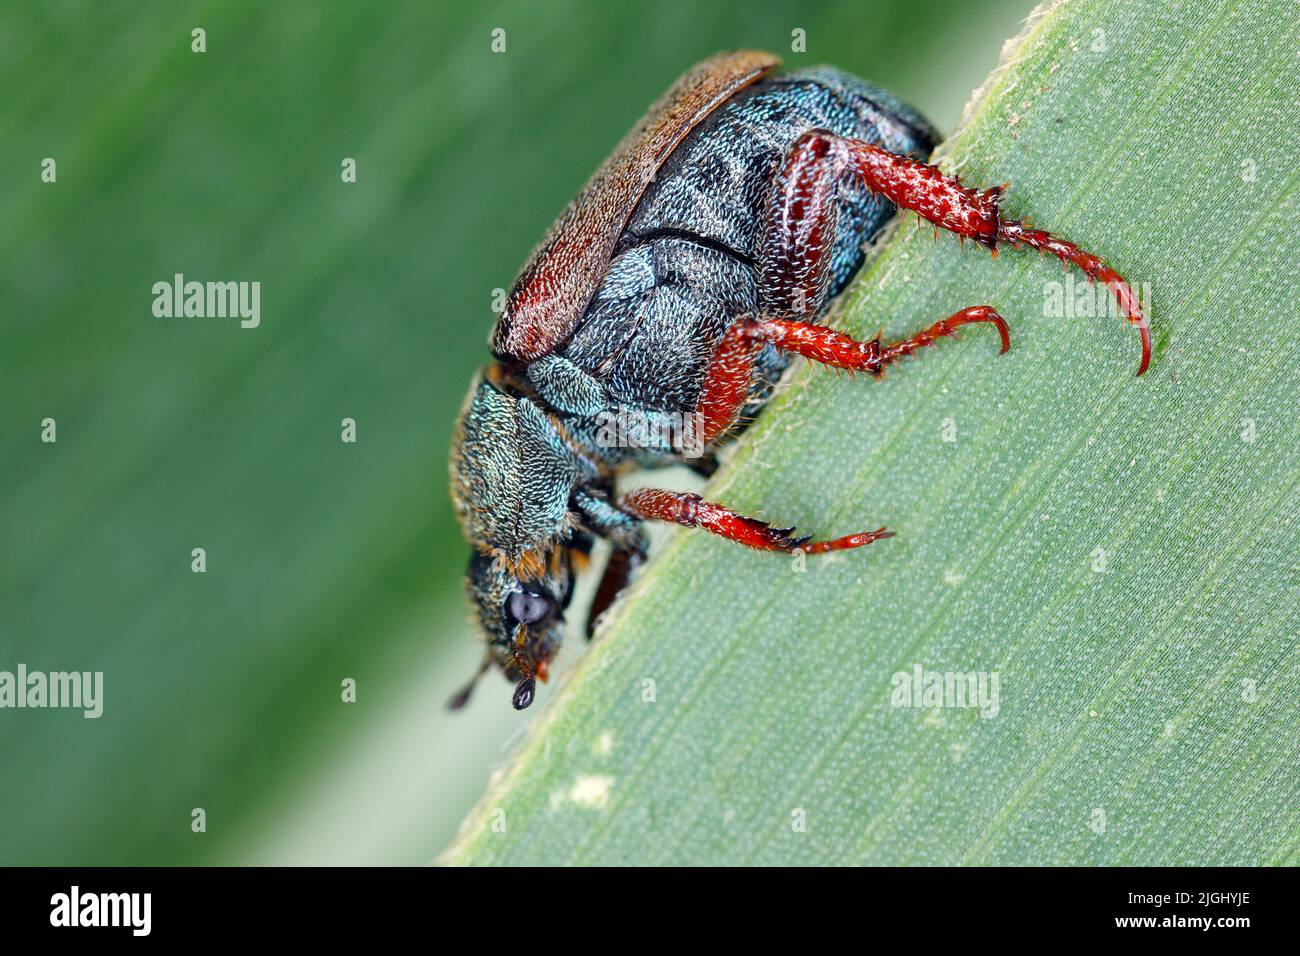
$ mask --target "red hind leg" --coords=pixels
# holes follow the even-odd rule
[[[998,242],[1007,242],[1017,247],[1023,244],[1055,256],[1081,269],[1090,280],[1099,279],[1113,292],[1127,320],[1139,330],[1142,351],[1138,375],[1148,368],[1151,352],[1150,327],[1129,284],[1100,258],[1042,230],[1031,229],[1016,221],[1003,220],[998,209],[1004,186],[995,187],[981,192],[965,187],[955,178],[944,176],[936,167],[890,152],[864,142],[838,137],[823,131],[811,131],[800,139],[819,143],[824,155],[823,164],[833,169],[850,168],[867,187],[942,228],[985,245],[996,251]]]
[[[691,528],[698,528],[757,550],[792,552],[798,550],[811,554],[856,548],[894,535],[884,528],[813,543],[809,537],[792,538],[793,528],[775,528],[759,520],[741,515],[722,506],[704,500],[697,494],[653,489],[638,489],[627,494],[622,500],[622,507],[644,519],[665,521]]]

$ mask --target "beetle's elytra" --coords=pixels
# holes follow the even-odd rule
[[[686,462],[707,475],[713,464],[711,451],[762,405],[793,352],[825,365],[873,373],[969,323],[996,327],[1004,353],[1010,345],[1006,322],[986,304],[963,309],[904,342],[859,341],[816,323],[863,261],[864,249],[899,207],[990,248],[1026,245],[1052,254],[1107,284],[1142,337],[1140,375],[1150,361],[1150,330],[1127,283],[1098,258],[1059,238],[999,216],[1002,187],[976,192],[924,162],[936,135],[921,115],[877,87],[828,67],[771,75],[779,59],[756,51],[716,55],[688,72],[652,107],[554,224],[517,277],[490,339],[494,360],[474,381],[457,426],[451,462],[453,503],[473,550],[466,581],[488,644],[480,675],[494,663],[515,683],[514,707],[528,707],[560,644],[573,576],[597,536],[611,541],[614,550],[590,611],[588,631],[646,555],[645,519],[697,527],[756,549],[817,553],[854,548],[891,535],[883,529],[815,542],[686,493],[641,488],[617,498],[615,477],[630,466],[651,467],[684,461],[683,422],[692,422],[702,455]],[[611,439],[610,421],[638,423],[638,440]],[[473,680],[451,704],[467,701]]]

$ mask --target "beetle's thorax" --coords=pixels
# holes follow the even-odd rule
[[[474,380],[455,429],[451,457],[451,487],[456,512],[466,537],[477,552],[490,555],[526,579],[540,577],[553,544],[567,535],[572,521],[568,508],[574,487],[595,477],[597,467],[576,448],[556,414],[530,391],[526,381],[508,367],[499,363],[487,366]]]

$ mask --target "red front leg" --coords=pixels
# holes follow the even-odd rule
[[[884,528],[825,541],[811,542],[810,537],[792,538],[793,528],[775,528],[759,520],[741,515],[722,506],[704,500],[697,494],[653,489],[639,489],[631,492],[622,499],[622,507],[644,519],[669,522],[692,528],[700,528],[716,535],[758,550],[791,552],[801,550],[808,555],[860,547],[884,538],[892,537],[893,533]]]

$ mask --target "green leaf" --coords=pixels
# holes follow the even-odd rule
[[[989,302],[1011,321],[1013,351],[997,358],[995,335],[978,329],[900,364],[881,382],[802,367],[745,436],[706,494],[740,510],[828,536],[886,524],[899,535],[862,551],[806,560],[747,552],[701,533],[674,531],[442,859],[453,863],[638,863],[1225,864],[1297,862],[1297,492],[1296,359],[1289,325],[1297,250],[1296,22],[1289,4],[1219,2],[1178,5],[1082,0],[1040,8],[1013,42],[938,160],[973,186],[1011,182],[1003,209],[1098,252],[1148,296],[1158,349],[1150,373],[1137,379],[1138,338],[1119,318],[1052,315],[1069,276],[1055,261],[1008,248],[997,260],[906,218],[830,320],[858,335],[906,336],[963,306]],[[971,708],[895,706],[895,685],[915,669],[999,675],[997,715]]]

